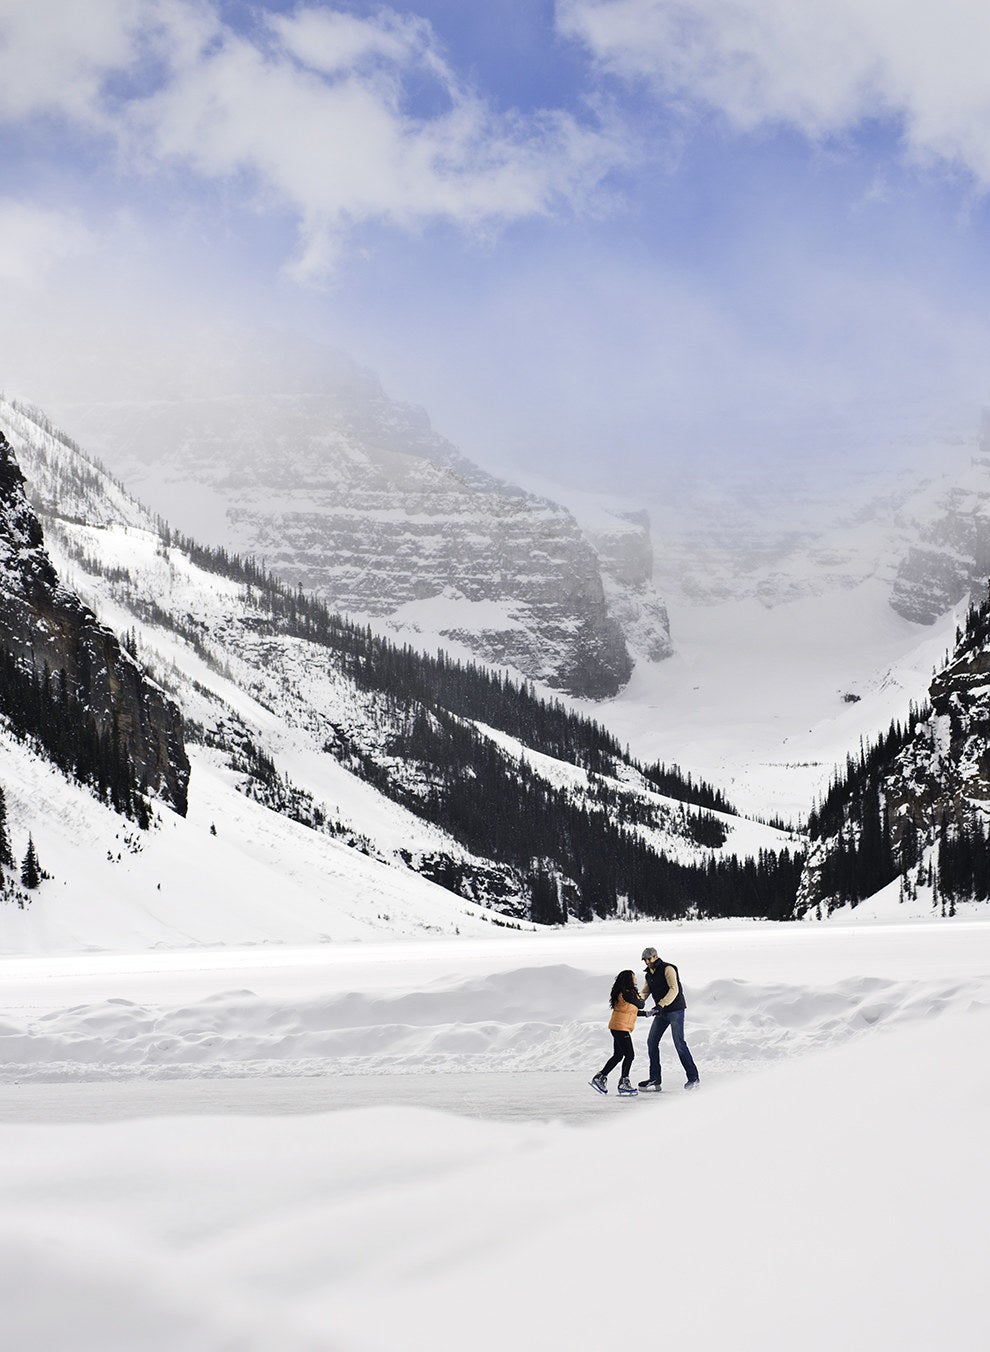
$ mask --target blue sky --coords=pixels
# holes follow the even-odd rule
[[[975,0],[801,0],[424,0],[418,4],[245,4],[203,0],[0,0],[0,279],[4,287],[5,388],[54,406],[185,379],[183,334],[258,331],[260,344],[283,332],[342,348],[378,371],[391,393],[426,405],[438,427],[480,460],[578,482],[652,491],[683,474],[730,467],[758,474],[809,462],[840,477],[851,460],[881,464],[906,424],[972,419],[989,396],[987,196],[990,170],[990,14]]]

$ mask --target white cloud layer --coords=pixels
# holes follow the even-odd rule
[[[128,165],[149,174],[174,166],[240,187],[254,204],[290,212],[298,223],[300,245],[292,270],[299,279],[314,279],[331,269],[343,243],[356,225],[382,223],[412,231],[439,220],[473,232],[552,212],[593,195],[603,176],[626,155],[619,140],[558,110],[523,118],[499,113],[458,81],[446,63],[428,22],[383,9],[367,20],[320,5],[303,6],[286,15],[256,15],[256,26],[236,30],[224,22],[219,7],[204,0],[103,0],[94,8],[60,0],[0,0],[0,120],[56,116],[110,135]]]
[[[86,251],[91,245],[90,235],[74,218],[46,208],[15,200],[0,198],[0,282],[32,286],[43,279],[57,264],[66,258]]]
[[[103,83],[111,72],[129,66],[136,56],[140,28],[151,16],[148,0],[100,0],[95,4],[81,4],[74,0],[0,0],[0,119],[11,120],[34,115],[57,113],[88,122],[100,119]]]
[[[666,96],[719,109],[738,129],[749,130],[772,124],[787,124],[814,138],[845,132],[869,118],[894,116],[902,122],[905,147],[922,162],[934,158],[965,168],[983,187],[990,186],[990,82],[986,73],[990,45],[990,7],[982,0],[773,0],[558,0],[557,19],[561,32],[584,43],[607,71],[626,79],[651,82]]]

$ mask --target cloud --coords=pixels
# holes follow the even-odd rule
[[[86,251],[93,243],[88,233],[73,217],[39,206],[0,197],[0,282],[31,286],[42,280],[60,262],[66,258]]]
[[[445,64],[436,52],[432,29],[424,20],[383,10],[371,21],[350,14],[325,10],[302,9],[290,17],[278,15],[271,18],[270,27],[279,37],[286,51],[303,64],[328,75],[342,74],[359,66],[375,63],[402,65],[411,61],[428,63],[446,78],[450,78]]]
[[[917,161],[939,160],[965,169],[983,188],[990,187],[990,87],[985,64],[990,47],[990,9],[983,0],[860,0],[781,0],[558,0],[557,19],[560,32],[585,44],[605,70],[626,80],[651,83],[664,97],[718,109],[741,131],[786,124],[815,139],[846,132],[873,118],[894,118],[900,121],[905,149]]]
[[[80,4],[75,0],[2,0],[0,7],[0,118],[8,121],[43,114],[57,113],[88,123],[101,120],[105,79],[114,71],[126,68],[136,59],[140,29],[151,15],[146,0],[101,0],[96,4]]]
[[[382,11],[371,21],[324,10],[302,9],[268,24],[269,44],[226,30],[221,41],[177,69],[165,88],[133,111],[156,158],[187,163],[205,177],[241,176],[299,218],[301,247],[293,269],[298,277],[311,277],[329,269],[349,229],[361,223],[380,222],[412,231],[430,222],[446,221],[469,230],[547,214],[591,191],[624,152],[599,129],[582,127],[570,115],[551,111],[526,119],[499,115],[459,82],[442,58],[428,24]],[[430,110],[419,110],[409,88],[428,89]]]
[[[95,8],[51,1],[4,0],[0,12],[0,117],[8,121],[53,114],[115,138],[122,167],[152,177],[177,168],[239,192],[254,209],[288,212],[297,224],[299,248],[290,270],[300,280],[315,280],[332,270],[352,232],[378,224],[412,232],[441,221],[469,232],[484,231],[591,201],[606,174],[627,156],[621,141],[596,122],[553,109],[525,116],[497,111],[452,72],[428,22],[383,9],[366,19],[322,5],[303,5],[286,14],[245,8],[226,10],[207,0],[103,0]],[[224,14],[235,14],[238,28],[224,21]]]

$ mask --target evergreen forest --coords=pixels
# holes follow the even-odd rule
[[[187,552],[195,565],[246,585],[255,604],[270,615],[280,631],[325,646],[335,664],[361,688],[387,696],[397,728],[387,749],[392,760],[419,768],[419,775],[399,774],[353,742],[342,748],[352,766],[381,792],[450,833],[469,853],[509,866],[528,899],[531,918],[554,922],[629,913],[670,919],[687,915],[791,918],[803,859],[798,851],[763,852],[755,861],[721,857],[687,865],[655,850],[638,828],[650,824],[644,798],[601,790],[593,802],[580,802],[511,759],[472,724],[477,722],[510,735],[532,749],[585,770],[593,777],[615,774],[620,765],[634,765],[651,789],[685,803],[731,814],[732,805],[713,787],[660,764],[645,768],[630,760],[612,734],[599,724],[537,694],[532,685],[439,652],[431,656],[394,643],[328,610],[324,603],[279,581],[254,561],[167,532],[166,543]],[[684,837],[698,845],[716,848],[726,840],[726,829],[716,817],[692,814],[684,816]],[[458,891],[464,869],[451,860],[434,862],[432,876]]]
[[[114,725],[102,733],[95,717],[72,691],[64,670],[53,675],[47,666],[26,672],[11,651],[0,647],[0,712],[6,719],[13,734],[21,740],[30,741],[68,777],[88,787],[99,798],[146,829],[150,822],[149,808],[132,761]]]

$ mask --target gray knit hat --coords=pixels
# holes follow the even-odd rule
[[[642,960],[648,962],[659,957],[656,949],[652,947],[645,947],[641,955]]]

